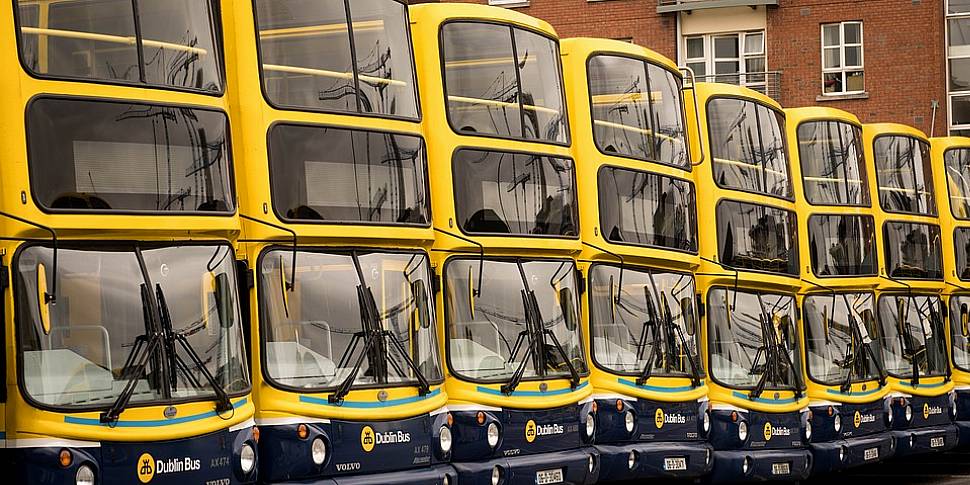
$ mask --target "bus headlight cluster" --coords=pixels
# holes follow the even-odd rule
[[[493,422],[487,426],[487,441],[488,445],[492,448],[496,447],[499,441],[500,435],[500,431],[497,424]]]
[[[585,432],[587,438],[591,438],[594,436],[595,428],[595,418],[592,413],[586,414],[585,423]]]
[[[634,430],[635,422],[635,418],[632,411],[626,411],[624,418],[626,432],[631,434]]]
[[[81,465],[78,469],[76,473],[75,481],[76,485],[95,485],[95,475],[93,470],[90,466],[86,465]]]
[[[241,470],[244,474],[248,474],[253,471],[256,461],[255,451],[251,445],[245,442],[240,449],[240,466]]]
[[[446,426],[442,426],[439,430],[439,448],[442,453],[446,454],[450,452],[452,445],[452,435],[450,429]]]
[[[740,421],[738,424],[738,436],[739,440],[743,442],[746,441],[748,434],[748,429],[747,425],[745,421]]]
[[[833,420],[833,424],[835,432],[838,433],[841,431],[842,425],[841,416],[838,414],[836,414]]]
[[[327,454],[326,446],[322,439],[318,437],[313,440],[311,444],[311,457],[315,465],[320,466],[325,462]]]

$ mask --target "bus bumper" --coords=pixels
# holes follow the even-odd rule
[[[891,432],[896,441],[896,449],[895,456],[899,457],[934,452],[945,451],[956,447],[959,439],[959,432],[955,423],[943,426],[935,426],[905,430],[895,430]]]
[[[714,455],[714,464],[710,480],[715,483],[742,482],[783,481],[787,482],[807,479],[810,474],[812,463],[812,455],[809,449],[791,449],[765,450],[715,450]],[[750,461],[746,474],[743,470],[743,465],[746,458]],[[787,465],[788,472],[784,474],[784,465]]]
[[[294,481],[278,482],[287,485],[415,485],[439,485],[456,484],[457,473],[454,468],[448,465],[435,465],[430,467],[390,472],[370,474],[349,475],[329,478],[310,479]],[[448,478],[446,482],[444,477]]]
[[[501,476],[500,482],[504,485],[536,485],[541,474],[545,477],[554,476],[556,470],[561,470],[561,485],[590,485],[597,482],[601,465],[601,461],[596,450],[590,447],[578,449],[501,458],[479,462],[460,462],[452,463],[457,472],[459,485],[492,485],[492,473],[497,467]],[[593,461],[592,471],[588,468],[591,457]]]
[[[599,477],[600,481],[615,481],[648,478],[697,478],[705,475],[711,471],[713,463],[713,447],[705,442],[643,442],[618,445],[596,445],[595,447],[601,458],[602,465]],[[630,465],[630,456],[632,452],[635,457],[632,469]]]
[[[892,457],[896,451],[892,432],[886,431],[877,434],[821,443],[812,443],[810,447],[813,455],[813,465],[812,474],[824,474],[865,464],[881,461]]]

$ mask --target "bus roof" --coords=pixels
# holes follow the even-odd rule
[[[789,122],[797,124],[804,121],[815,120],[835,120],[847,122],[861,127],[862,125],[857,116],[847,111],[832,107],[810,106],[809,107],[789,108],[784,109]]]
[[[431,22],[439,25],[445,22],[455,20],[488,21],[513,24],[533,30],[539,31],[558,39],[558,35],[552,25],[547,22],[514,10],[487,5],[460,3],[428,3],[409,6],[411,22],[416,25],[425,22]]]
[[[561,39],[561,51],[564,56],[569,55],[580,56],[585,59],[594,54],[617,54],[646,60],[662,66],[674,72],[680,73],[678,66],[673,61],[653,50],[633,43],[610,39],[583,37]]]
[[[695,89],[698,94],[698,99],[706,99],[719,96],[734,97],[738,97],[752,99],[779,111],[783,111],[783,107],[778,102],[764,94],[746,87],[731,84],[719,83],[701,82],[696,84]]]

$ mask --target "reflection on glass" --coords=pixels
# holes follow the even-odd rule
[[[503,235],[535,235],[574,236],[578,234],[574,168],[572,160],[537,155],[471,150],[459,150],[454,157],[454,179],[457,216],[462,230],[468,233]]]
[[[785,119],[782,113],[749,100],[717,98],[708,102],[708,119],[715,182],[722,187],[765,194],[787,199],[791,198],[792,194],[784,133]]]
[[[955,270],[957,277],[962,280],[970,280],[970,228],[955,228],[953,236],[953,240],[956,263]]]
[[[567,127],[563,101],[558,44],[554,39],[513,26],[470,22],[449,22],[441,28],[441,43],[449,122],[458,133],[495,135],[495,136],[563,143],[567,141]]]
[[[885,135],[875,138],[874,145],[875,161],[881,206],[885,211],[935,216],[937,211],[934,195],[934,189],[929,144],[912,136],[896,135]]]
[[[316,126],[276,125],[271,129],[269,139],[269,164],[274,208],[284,219],[329,222],[360,222],[384,224],[408,224],[427,225],[430,220],[430,201],[427,183],[427,165],[423,142],[420,137]]]
[[[696,228],[696,205],[693,183],[647,172],[603,166],[598,173],[598,185],[600,224],[603,235],[608,241],[697,252]]]
[[[362,332],[369,329],[364,300],[368,288],[376,302],[379,328],[388,332],[364,357],[353,382],[354,386],[416,383],[419,379],[407,361],[414,363],[421,375],[430,382],[441,379],[431,288],[431,275],[427,256],[417,253],[357,252],[358,269],[352,253],[301,251],[297,252],[295,280],[288,290],[293,268],[293,252],[289,249],[273,249],[261,256],[260,273],[260,304],[264,317],[263,335],[265,372],[272,381],[293,388],[319,390],[337,387],[353,373],[355,363],[365,344]]]
[[[850,276],[875,275],[877,271],[875,233],[873,216],[837,215],[812,215],[809,219],[809,253],[814,274],[821,276]]]
[[[56,210],[77,209],[104,211],[206,212],[232,212],[234,203],[227,121],[223,113],[198,109],[86,100],[42,98],[29,104],[27,119],[28,159],[33,195],[42,207]]]
[[[232,249],[228,246],[182,246],[147,249],[129,248],[108,250],[59,248],[56,276],[53,272],[53,249],[33,245],[20,253],[16,262],[19,342],[27,395],[40,403],[61,407],[110,407],[124,388],[132,371],[135,385],[130,402],[134,404],[186,398],[212,399],[216,393],[200,366],[173,340],[165,339],[140,374],[136,366],[124,367],[136,341],[164,331],[183,336],[219,386],[229,393],[242,392],[249,387]],[[45,303],[47,292],[51,291],[56,277],[56,304]],[[169,383],[161,378],[166,374],[172,377]],[[143,279],[143,268],[150,279]]]
[[[718,243],[718,252],[722,263],[733,268],[797,275],[799,271],[798,265],[796,220],[793,212],[768,206],[726,200],[718,203],[716,211]]]
[[[690,165],[686,148],[680,77],[669,71],[646,61],[612,55],[595,55],[588,62],[588,72],[590,87],[594,140],[601,151],[644,160],[649,160],[676,166],[685,167]]]
[[[839,121],[814,121],[800,124],[797,131],[799,149],[799,156],[805,188],[805,196],[809,203],[833,205],[870,205],[868,182],[861,141],[861,129],[850,123]]]
[[[862,382],[881,378],[881,347],[871,341],[881,333],[875,318],[875,304],[873,293],[834,293],[829,295],[814,295],[806,297],[804,303],[804,312],[807,364],[810,376],[816,381],[828,385],[843,385],[847,382]]]
[[[788,389],[797,387],[801,370],[798,342],[798,332],[795,326],[796,314],[794,297],[790,295],[760,293],[722,288],[716,288],[709,291],[708,302],[709,311],[708,320],[709,332],[710,370],[713,377],[720,383],[733,388],[753,388],[760,385],[769,389]],[[778,355],[778,360],[769,359],[768,354]]]
[[[955,218],[963,220],[970,220],[970,148],[956,148],[945,151],[944,163],[951,213]]]
[[[935,376],[944,375],[947,371],[946,336],[942,316],[943,306],[939,298],[935,296],[905,295],[884,295],[879,297],[878,310],[878,318],[882,331],[875,340],[881,346],[887,372],[894,377],[916,379],[916,376]]]
[[[620,267],[598,264],[593,267],[590,274],[590,316],[592,355],[597,364],[615,373],[641,376],[648,367],[651,376],[673,375],[684,376],[693,374],[695,367],[699,367],[697,319],[694,282],[690,274],[652,273],[627,267],[623,269],[623,278],[620,280]]]
[[[580,373],[586,370],[582,347],[575,266],[572,261],[523,261],[521,269],[515,261],[485,260],[483,264],[477,259],[459,259],[448,262],[445,268],[445,309],[447,320],[446,331],[451,371],[464,378],[478,380],[508,380],[524,361],[524,379],[540,377],[566,377],[570,375],[569,364]],[[526,310],[529,292],[534,292],[537,311],[536,321],[531,322]],[[544,336],[533,335],[532,325],[550,332]],[[531,340],[535,342],[537,352],[528,351]],[[479,277],[481,264],[483,277]]]
[[[957,368],[966,371],[970,370],[970,296],[966,295],[954,295],[949,298],[950,306],[950,315],[951,321],[950,325],[952,342],[951,349],[954,363]]]
[[[885,222],[884,227],[885,253],[886,263],[890,278],[932,279],[943,280],[942,263],[942,249],[941,234],[939,226],[926,224],[895,222]]]

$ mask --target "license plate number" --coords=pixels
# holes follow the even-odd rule
[[[687,462],[685,457],[668,457],[664,459],[664,471],[682,471],[687,469]]]
[[[879,449],[877,448],[870,448],[864,450],[864,460],[870,460],[877,459],[879,456]]]
[[[537,485],[543,485],[554,484],[563,482],[563,469],[554,469],[552,470],[548,470],[538,471],[536,474],[536,481]]]
[[[772,475],[786,475],[790,474],[791,467],[790,463],[772,463]]]
[[[930,447],[932,448],[943,447],[944,445],[944,437],[935,437],[930,439]]]

